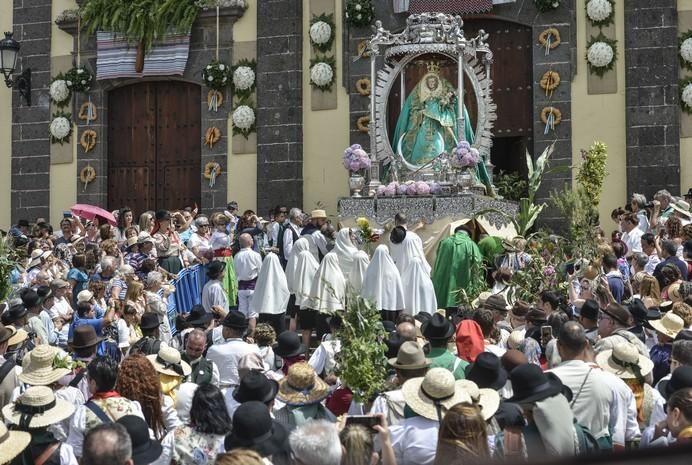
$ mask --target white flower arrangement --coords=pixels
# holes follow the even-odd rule
[[[314,64],[310,70],[310,75],[311,83],[321,90],[329,90],[333,84],[334,78],[334,71],[331,65],[322,61]]]
[[[606,42],[597,41],[590,46],[587,53],[587,58],[592,67],[601,68],[605,68],[613,61],[614,55],[613,48]]]
[[[247,105],[240,105],[233,111],[232,118],[233,123],[235,127],[242,131],[250,131],[254,125],[256,120],[255,113],[251,107]]]
[[[60,107],[65,106],[69,100],[71,96],[71,91],[66,80],[62,79],[62,76],[54,79],[49,88],[49,94],[51,101]]]
[[[606,25],[604,24],[610,20],[613,13],[613,6],[611,0],[589,0],[586,6],[586,12],[587,16],[593,23]]]
[[[255,73],[251,67],[247,66],[238,66],[233,73],[233,83],[235,87],[240,90],[248,90],[252,88],[255,83],[256,78]]]
[[[328,43],[332,35],[332,29],[330,25],[324,21],[316,21],[310,28],[309,34],[311,40],[314,44],[321,45]]]
[[[215,60],[213,60],[202,70],[202,80],[209,88],[217,90],[224,90],[228,83],[230,76],[230,68],[225,64]]]
[[[680,56],[684,62],[692,64],[692,37],[685,39],[682,43],[680,47]]]
[[[70,115],[63,112],[58,112],[53,115],[53,119],[50,124],[49,129],[52,143],[60,143],[61,145],[65,142],[68,141],[72,132],[72,123],[70,117]]]
[[[681,95],[681,102],[683,109],[686,113],[692,113],[692,82],[687,81],[687,84],[683,84]]]

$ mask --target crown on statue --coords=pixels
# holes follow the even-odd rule
[[[439,74],[441,67],[439,63],[440,62],[431,61],[426,63],[427,69],[429,74],[430,73]]]

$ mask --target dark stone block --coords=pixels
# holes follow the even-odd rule
[[[633,87],[626,90],[626,104],[628,107],[647,106],[658,106],[666,104],[665,94],[666,94],[664,87]]]
[[[655,107],[651,106],[640,106],[638,107],[628,107],[626,110],[626,121],[629,126],[665,125],[666,124],[678,124],[679,108],[672,106],[659,106]]]
[[[633,31],[625,36],[625,48],[634,48],[656,46],[661,46],[667,44],[673,44],[677,43],[677,28],[673,26],[666,27],[659,27],[647,29],[638,29]]]
[[[22,25],[22,35],[16,38],[22,41],[50,38],[51,34],[51,21],[46,21],[44,22],[39,22],[30,24],[26,24]]]
[[[302,179],[302,162],[279,162],[277,163],[266,163],[261,166],[261,172],[263,177],[271,181],[282,180],[289,180],[293,181]]]
[[[669,8],[676,9],[677,4],[677,0],[628,0],[624,2],[624,10],[626,15],[630,13],[637,13],[636,9],[637,10],[659,8],[657,9]]]
[[[294,123],[297,119],[301,117],[302,112],[300,107],[286,106],[281,106],[279,107],[267,107],[258,109],[257,114],[258,126],[268,125],[289,124]]]
[[[21,175],[13,175],[11,185],[13,190],[34,190],[49,189],[49,173],[45,172],[28,175],[27,174]]]
[[[628,131],[628,146],[640,146],[663,145],[665,141],[665,130],[664,126],[656,126],[632,127],[628,124],[630,131]],[[629,137],[630,133],[634,136],[632,139]]]
[[[286,124],[288,125],[272,126],[265,125],[258,127],[258,140],[262,140],[262,145],[267,144],[290,142],[298,142],[302,141],[302,125],[298,124]]]
[[[50,151],[50,144],[47,138],[43,140],[21,141],[12,141],[12,151],[13,159],[17,157],[40,157],[49,155]]]
[[[41,6],[25,6],[18,8],[14,8],[13,15],[13,20],[14,24],[22,24],[43,22],[51,20],[51,6],[49,1],[48,3]]]
[[[270,89],[265,89],[262,91],[258,92],[257,99],[257,104],[258,108],[272,108],[278,105],[293,105],[300,107],[302,102],[302,92],[289,92]],[[301,97],[300,99],[295,98],[297,97]]]
[[[47,140],[49,136],[49,129],[45,123],[28,123],[21,125],[21,139],[24,140]]]
[[[260,84],[267,90],[273,90],[293,93],[298,90],[297,94],[300,95],[300,90],[302,86],[302,73],[293,71],[280,71],[278,72],[264,72],[259,75],[257,79],[258,84]]]

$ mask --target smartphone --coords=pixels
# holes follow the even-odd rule
[[[72,216],[72,212],[70,211],[63,211],[63,218],[71,218]]]
[[[381,423],[379,417],[367,415],[349,415],[346,419],[346,426],[353,425],[359,425],[363,426],[368,429],[372,432],[377,432],[373,427]]]
[[[544,325],[542,326],[541,327],[541,338],[546,341],[552,339],[553,337],[553,331],[552,326],[548,325]]]

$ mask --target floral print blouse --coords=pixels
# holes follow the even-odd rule
[[[218,452],[223,449],[224,439],[224,435],[207,434],[199,432],[189,425],[184,425],[176,428],[174,432],[174,440],[175,444],[172,459],[179,465],[210,465],[214,464]]]

